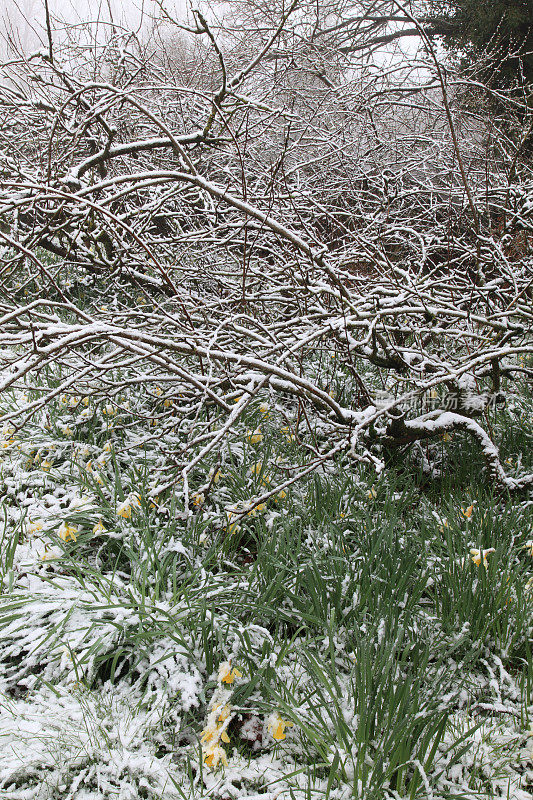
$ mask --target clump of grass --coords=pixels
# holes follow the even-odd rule
[[[352,796],[363,800],[425,797],[490,790],[503,776],[516,779],[516,752],[506,751],[492,777],[484,761],[482,781],[470,756],[479,725],[492,748],[503,734],[525,747],[533,685],[533,665],[530,645],[533,593],[528,587],[533,561],[527,546],[533,526],[530,503],[493,493],[459,439],[438,456],[440,476],[430,481],[413,460],[378,477],[343,456],[248,514],[246,504],[306,461],[305,441],[318,442],[320,433],[281,416],[254,403],[217,460],[211,456],[190,472],[188,498],[171,455],[190,435],[179,420],[153,438],[149,415],[158,413],[159,396],[148,393],[145,423],[125,416],[118,425],[103,418],[95,404],[93,417],[76,427],[77,405],[57,402],[49,426],[26,441],[22,432],[4,453],[0,473],[11,500],[4,519],[0,565],[0,658],[11,729],[20,738],[20,717],[49,697],[61,752],[71,753],[67,732],[75,727],[61,711],[66,697],[87,720],[127,698],[130,717],[143,732],[134,745],[135,759],[143,751],[165,776],[164,789],[148,775],[147,761],[135,775],[120,772],[108,786],[155,798],[161,790],[191,798],[223,779],[229,796],[256,795],[270,786],[292,795]],[[42,753],[15,778],[12,763],[0,758],[0,785],[31,792],[47,774],[59,797],[99,767],[115,749],[125,711],[115,712],[104,736],[79,744],[80,758],[50,763]],[[201,739],[216,693],[222,691],[231,717],[224,746],[230,769],[209,767]],[[512,459],[524,458],[528,432],[508,434],[512,408],[493,420]],[[220,683],[219,667],[225,662],[238,667],[239,677],[227,686]],[[55,462],[47,472],[41,465],[50,452]],[[132,432],[144,443],[132,450]]]

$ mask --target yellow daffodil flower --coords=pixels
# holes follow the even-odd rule
[[[206,726],[202,732],[200,737],[204,758],[204,763],[208,766],[214,768],[219,762],[227,766],[227,757],[225,751],[219,742],[230,743],[230,738],[227,732],[227,726],[231,720],[232,714],[230,705],[218,702],[213,705],[209,714]],[[231,674],[231,667],[230,662],[225,662],[220,668],[228,669]]]
[[[472,516],[474,508],[474,504],[473,502],[470,506],[465,509],[461,508],[461,511],[463,515],[466,519],[470,519]]]
[[[226,526],[226,531],[231,535],[235,534],[241,529],[237,522],[230,522],[233,516],[233,512],[229,511],[227,513],[228,524]]]
[[[367,497],[370,499],[375,499],[377,496],[377,492],[375,488],[376,487],[371,487],[371,488],[367,493]]]
[[[218,677],[219,682],[229,685],[233,684],[236,678],[242,677],[242,672],[236,668],[231,666],[231,661],[226,661],[221,664],[219,668]]]
[[[93,534],[97,534],[105,532],[106,530],[105,525],[104,527],[103,523],[101,519],[95,525],[93,528]]]
[[[227,767],[228,763],[227,756],[224,748],[219,745],[214,745],[204,750],[204,763],[207,767],[215,769],[219,763]]]
[[[254,516],[258,513],[263,512],[266,508],[266,503],[262,502],[264,503],[260,503],[253,508],[248,511],[247,514],[249,516]]]
[[[26,529],[28,534],[30,536],[43,530],[44,524],[42,520],[36,520],[34,521],[28,520]]]
[[[61,556],[61,552],[58,548],[54,546],[52,547],[46,544],[45,543],[44,549],[39,553],[39,557],[41,561],[47,561],[62,557]]]
[[[122,518],[127,519],[131,518],[132,512],[131,508],[131,504],[127,501],[125,501],[117,507],[117,515]]]
[[[140,508],[140,500],[137,494],[132,494],[121,504],[117,508],[117,515],[123,518],[127,519],[131,518],[132,514],[132,508]]]
[[[217,722],[224,722],[230,716],[231,712],[231,707],[229,704],[225,704],[221,709],[217,716]],[[215,707],[215,710],[219,710],[217,709],[220,708],[220,705]]]
[[[259,427],[254,431],[248,430],[246,436],[248,443],[253,444],[260,443],[263,439],[263,435]]]
[[[193,505],[198,507],[202,505],[204,503],[205,499],[205,495],[202,493],[194,493],[191,498],[193,503]]]
[[[211,742],[218,737],[216,727],[208,726],[202,732],[200,736],[200,741],[203,743],[207,743]]]
[[[471,558],[474,563],[478,566],[480,566],[482,562],[485,568],[488,568],[488,561],[487,556],[491,553],[495,552],[495,548],[490,548],[483,550],[472,548],[470,551]]]
[[[275,741],[281,741],[286,739],[285,728],[293,726],[292,722],[281,718],[277,712],[270,717],[267,727]]]
[[[259,476],[261,473],[263,466],[263,462],[255,462],[250,469],[251,474]],[[271,477],[265,473],[261,478],[263,485],[268,485],[271,481]]]
[[[281,428],[281,432],[285,435],[285,438],[288,443],[294,442],[296,438],[294,434],[291,433],[288,426],[285,426]]]
[[[529,556],[533,557],[533,540],[528,540],[523,546],[523,550],[524,548],[527,552]]]
[[[58,535],[63,541],[67,542],[71,540],[75,542],[77,539],[78,527],[69,525],[63,521],[58,531]]]

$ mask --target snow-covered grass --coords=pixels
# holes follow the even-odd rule
[[[0,562],[0,793],[7,800],[126,798],[376,798],[506,797],[526,800],[533,790],[532,702],[533,506],[526,496],[493,495],[480,455],[463,435],[398,456],[379,477],[342,455],[253,509],[247,503],[303,465],[321,435],[310,420],[298,428],[296,409],[264,394],[237,426],[215,460],[211,455],[189,475],[186,499],[180,472],[183,447],[192,431],[176,413],[176,425],[159,424],[161,390],[151,385],[144,396],[135,388],[107,402],[61,394],[43,416],[20,431],[4,427],[0,463],[3,519]],[[488,419],[510,471],[523,468],[531,457],[530,397],[525,388]],[[3,398],[4,409],[25,400],[18,391]]]

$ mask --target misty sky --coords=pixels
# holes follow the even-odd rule
[[[63,38],[62,27],[92,22],[91,35],[98,41],[105,41],[110,24],[140,33],[152,29],[154,16],[160,19],[161,15],[157,0],[48,0],[54,31],[54,43],[58,44]],[[14,51],[28,54],[47,47],[47,41],[44,24],[45,18],[45,0],[0,0],[0,60],[12,58]],[[372,58],[375,63],[381,65],[404,60],[406,55],[411,56],[416,52],[419,42],[412,37],[374,52]],[[164,0],[165,7],[175,18],[183,20],[193,0]],[[209,0],[194,0],[194,6],[200,6],[209,19]]]
[[[115,24],[136,30],[148,24],[152,15],[157,11],[157,4],[152,0],[49,0],[50,13],[58,22],[63,21],[72,24],[91,21],[105,27],[111,18]],[[45,16],[44,7],[44,0],[0,0],[0,27],[2,31],[8,31],[12,37],[16,37],[24,50],[38,48],[40,43],[45,44],[42,35]],[[165,0],[167,9],[183,13],[187,0]]]

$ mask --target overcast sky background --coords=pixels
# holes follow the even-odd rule
[[[157,9],[157,4],[152,0],[49,0],[49,7],[52,16],[71,24],[83,23],[89,21],[99,24],[103,29],[110,20],[129,29],[137,30],[150,25],[150,21]],[[25,51],[36,49],[40,46],[39,37],[44,45],[43,35],[45,15],[43,0],[0,0],[0,30],[17,37]],[[173,11],[183,18],[187,3],[186,0],[165,0],[165,5],[169,11]]]
[[[143,29],[148,39],[148,32],[152,29],[154,16],[160,17],[161,13],[156,0],[48,0],[54,30],[54,44],[60,43],[62,37],[61,30],[62,25],[74,25],[92,22],[92,34],[100,41],[106,39],[110,24],[134,31],[143,38]],[[8,39],[16,43],[17,52],[21,50],[28,54],[47,47],[45,28],[45,0],[0,0],[0,60],[13,58],[13,49],[8,46]],[[383,47],[373,53],[372,60],[379,67],[402,63],[416,52],[419,45],[418,37],[411,37]],[[165,8],[177,19],[184,20],[193,0],[164,0]],[[194,5],[202,7],[208,18],[214,19],[212,10],[207,12],[208,0],[195,0]],[[220,3],[222,9],[227,4]]]

